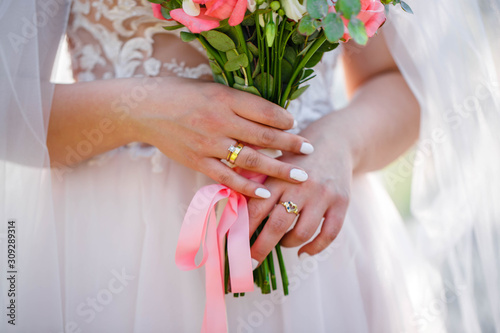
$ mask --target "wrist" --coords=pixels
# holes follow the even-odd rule
[[[121,127],[121,133],[122,139],[128,143],[133,142],[141,142],[151,144],[151,134],[148,125],[148,121],[154,121],[155,115],[165,114],[165,112],[168,108],[161,100],[156,102],[159,93],[165,92],[168,88],[167,86],[172,79],[169,77],[146,77],[144,78],[135,78],[125,79],[118,85],[119,92],[111,105],[112,111],[117,121]],[[162,86],[162,90],[158,89]]]

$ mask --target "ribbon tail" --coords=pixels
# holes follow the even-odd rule
[[[206,301],[204,319],[202,327],[202,332],[207,333],[216,333],[227,332],[227,323],[223,279],[220,268],[221,264],[219,249],[215,212],[212,210],[208,227],[207,242],[207,247],[210,254],[205,264],[206,288]]]
[[[250,250],[249,227],[249,218],[246,198],[242,195],[238,193],[234,193],[237,195],[237,214],[236,221],[229,230],[228,235],[228,257],[230,270],[231,274],[230,275],[232,292],[248,292],[254,290],[254,285]]]

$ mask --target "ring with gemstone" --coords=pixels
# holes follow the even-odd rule
[[[226,158],[226,160],[232,164],[234,164],[236,159],[238,156],[238,155],[243,148],[245,146],[241,143],[237,143],[237,145],[235,146],[231,145],[228,149],[228,154]]]
[[[296,204],[291,201],[284,201],[280,203],[286,208],[286,209],[288,213],[293,213],[297,215],[299,214],[298,208]]]

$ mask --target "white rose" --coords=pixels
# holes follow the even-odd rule
[[[288,18],[298,22],[306,12],[306,0],[303,0],[303,4],[300,3],[299,0],[281,0],[281,4],[283,9],[285,13]]]
[[[192,0],[183,0],[182,4],[182,8],[187,15],[195,17],[199,15],[200,13],[200,5]]]

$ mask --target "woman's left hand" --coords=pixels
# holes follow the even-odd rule
[[[310,156],[299,156],[287,153],[279,159],[302,167],[309,175],[308,181],[300,184],[293,184],[274,178],[268,178],[265,184],[272,194],[271,198],[264,200],[251,198],[248,204],[250,219],[250,234],[251,236],[265,217],[269,215],[269,219],[251,249],[251,257],[261,263],[278,242],[287,247],[294,247],[309,242],[325,217],[320,233],[310,242],[300,248],[298,254],[306,253],[312,255],[321,252],[335,239],[342,227],[349,201],[352,176],[353,172],[351,151],[348,143],[340,133],[336,133],[329,128],[325,118],[310,125],[301,135],[309,139],[316,149]],[[280,203],[290,201],[296,204],[299,212],[298,220],[294,227],[289,230],[298,215],[288,210]]]

